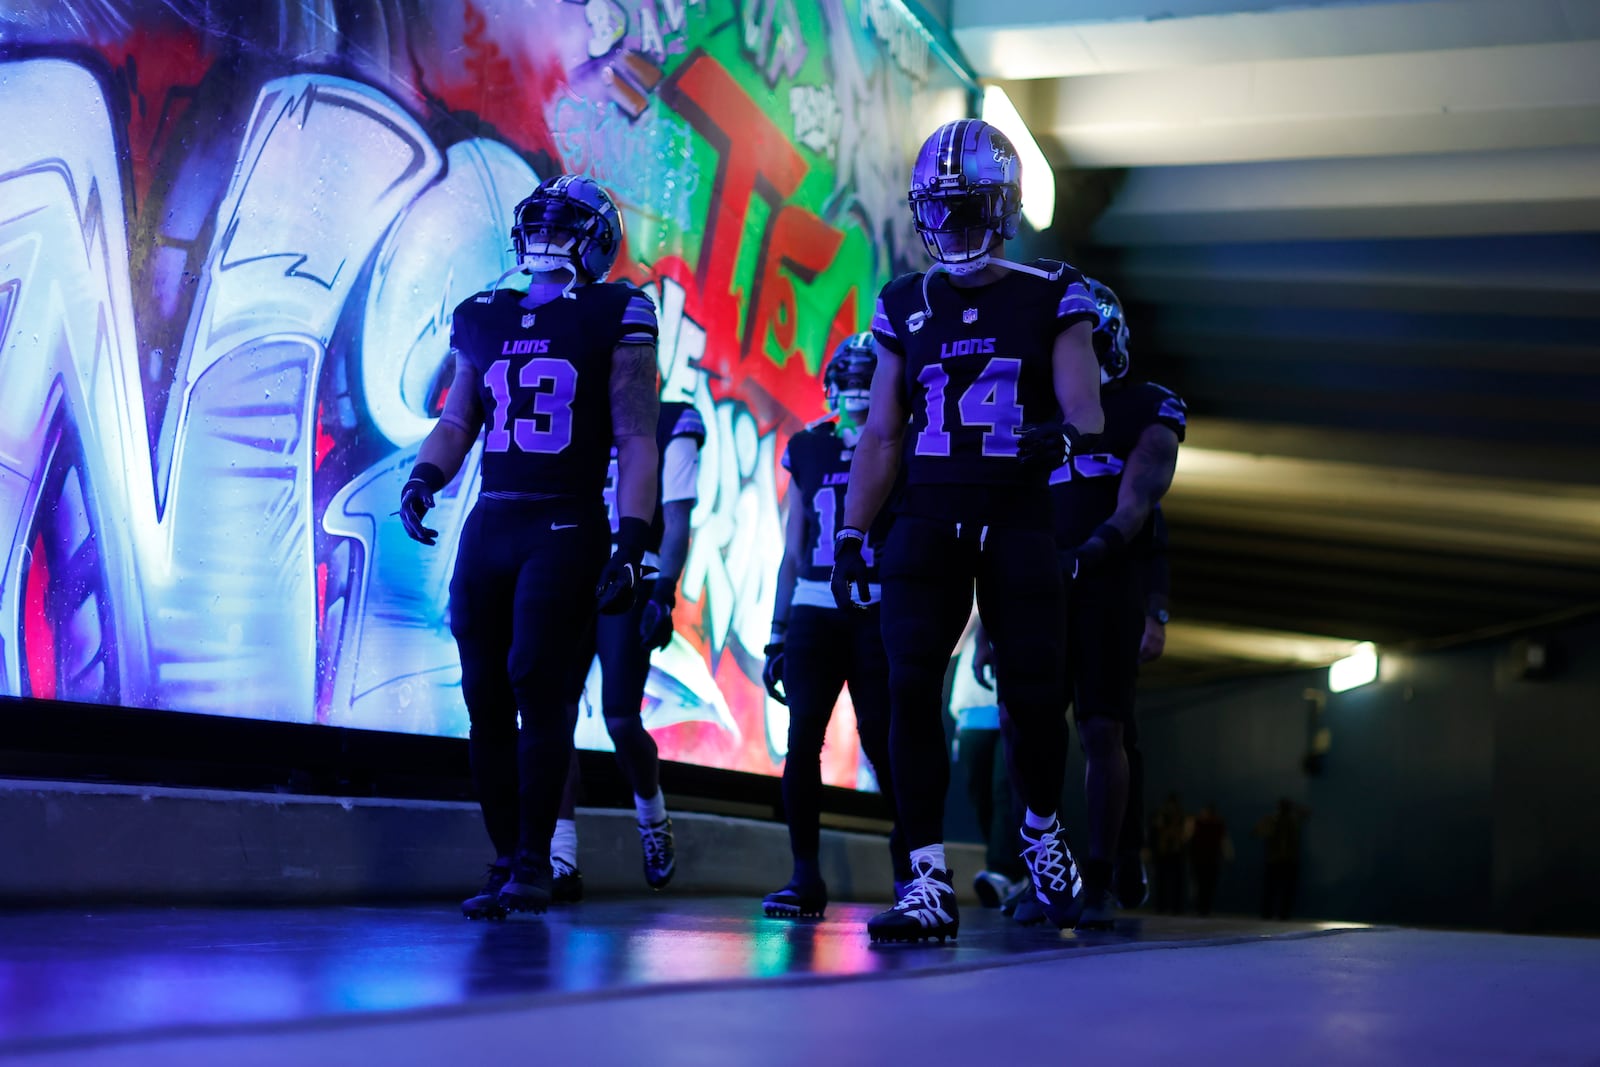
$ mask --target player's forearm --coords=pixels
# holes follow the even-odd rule
[[[617,486],[616,490],[618,514],[624,518],[636,518],[648,522],[653,518],[656,502],[659,456],[654,436],[630,435],[616,438],[618,454]]]
[[[690,537],[690,519],[694,501],[668,501],[663,506],[664,528],[661,547],[658,554],[658,582],[664,582],[676,587],[686,561]]]
[[[902,437],[875,432],[869,424],[859,440],[851,463],[848,488],[844,508],[844,525],[864,530],[870,527],[892,491],[899,467]]]
[[[1135,537],[1143,530],[1153,510],[1170,487],[1174,475],[1178,446],[1176,435],[1164,428],[1156,427],[1148,431],[1129,455],[1119,489],[1117,508],[1109,522],[1128,539]]]
[[[1081,321],[1057,337],[1053,353],[1054,382],[1056,398],[1064,421],[1084,436],[1096,435],[1104,432],[1105,422],[1100,397],[1101,380],[1099,364],[1094,352],[1091,326]]]
[[[787,627],[798,575],[798,566],[793,553],[786,550],[780,563],[777,578],[772,618],[774,634]]]
[[[1063,420],[1085,437],[1101,434],[1105,427],[1104,414],[1097,393],[1093,396],[1077,400],[1069,406],[1063,404]]]
[[[431,464],[441,471],[447,484],[455,478],[476,439],[476,432],[469,433],[462,427],[441,420],[437,422],[419,448],[417,462]]]

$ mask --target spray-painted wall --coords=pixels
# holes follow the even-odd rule
[[[922,134],[966,106],[959,84],[895,0],[281,0],[237,5],[181,0],[67,0],[0,16],[0,689],[1,693],[456,736],[467,730],[445,596],[459,530],[474,497],[477,454],[438,503],[439,548],[409,542],[392,516],[402,482],[442,403],[450,309],[509,267],[509,209],[542,177],[567,170],[604,182],[622,207],[628,239],[614,274],[645,287],[658,303],[663,398],[693,402],[710,426],[673,644],[655,658],[645,712],[668,758],[773,774],[781,765],[787,720],[758,683],[782,535],[786,479],[777,462],[789,434],[822,411],[819,364],[838,339],[865,326],[878,285],[918,257],[903,198],[910,156]],[[830,735],[826,779],[841,786],[866,781],[846,702]],[[605,743],[591,715],[579,739]]]

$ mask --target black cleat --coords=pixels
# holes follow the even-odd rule
[[[579,903],[583,897],[583,882],[581,872],[577,867],[558,857],[552,857],[551,863],[553,875],[551,894],[551,901],[555,904]]]
[[[675,873],[675,845],[671,819],[667,817],[659,823],[647,826],[642,824],[638,826],[641,842],[645,880],[652,889],[661,890],[672,880]]]
[[[1131,857],[1119,863],[1113,878],[1113,891],[1121,907],[1125,909],[1135,909],[1141,907],[1148,899],[1148,879],[1142,861],[1135,857]]]
[[[973,889],[983,908],[993,909],[1000,908],[1019,887],[1027,885],[1026,881],[1015,883],[1003,875],[989,870],[981,870],[974,876]]]
[[[1024,879],[1019,883],[1012,893],[1007,896],[1000,906],[1001,913],[1006,916],[1014,916],[1020,904],[1025,901],[1032,900],[1036,902],[1035,891],[1032,884],[1031,879]]]
[[[1075,927],[1076,931],[1114,931],[1117,908],[1117,900],[1106,886],[1087,886],[1083,894],[1084,902],[1082,910],[1076,921]]]
[[[526,912],[541,914],[547,910],[552,900],[553,876],[550,862],[547,857],[529,852],[520,852],[512,866],[510,879],[501,890],[498,899],[501,908],[508,912]]]
[[[483,889],[478,893],[462,902],[462,914],[471,920],[484,919],[498,920],[505,918],[506,912],[499,902],[499,893],[511,877],[510,864],[497,861],[488,865],[488,873]]]
[[[1083,911],[1085,902],[1083,880],[1065,839],[1065,831],[1058,820],[1035,837],[1025,824],[1019,831],[1026,846],[1021,855],[1029,869],[1037,899],[1048,919],[1061,929],[1073,928]]]
[[[942,944],[947,937],[956,938],[959,927],[959,916],[951,871],[934,869],[930,862],[914,862],[913,876],[905,892],[894,907],[875,916],[867,924],[871,942],[919,942],[936,937]]]
[[[797,878],[779,890],[767,895],[763,901],[763,910],[768,917],[781,918],[822,918],[828,902],[826,885],[819,879],[813,883],[802,883]]]

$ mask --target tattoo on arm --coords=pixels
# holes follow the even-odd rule
[[[1147,508],[1153,508],[1170,487],[1174,475],[1179,443],[1175,434],[1163,425],[1144,431],[1130,458],[1128,481]]]
[[[1129,456],[1118,495],[1118,504],[1111,521],[1127,537],[1134,537],[1142,530],[1152,510],[1170,487],[1174,475],[1179,443],[1177,435],[1163,424],[1146,427]]]
[[[624,343],[614,349],[610,383],[610,401],[614,437],[643,436],[654,438],[659,414],[656,350],[654,344]]]

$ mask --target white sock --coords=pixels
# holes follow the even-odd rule
[[[577,833],[575,821],[567,819],[558,819],[551,839],[550,854],[552,859],[560,859],[572,866],[577,867]]]
[[[934,869],[942,871],[947,869],[944,848],[942,843],[911,850],[909,857],[914,869],[920,861],[926,861],[932,864]]]
[[[655,795],[649,799],[635,795],[635,805],[638,822],[642,826],[653,826],[664,821],[667,817],[663,793],[658,789]]]
[[[1025,822],[1028,828],[1035,830],[1046,830],[1055,825],[1057,815],[1053,812],[1047,815],[1038,815],[1030,809],[1025,810]]]

